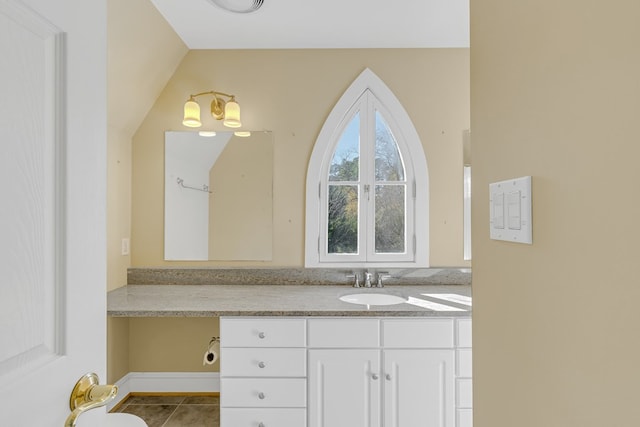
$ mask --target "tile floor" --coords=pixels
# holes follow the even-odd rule
[[[133,414],[141,418],[151,427],[219,427],[219,396],[198,396],[186,395],[184,396],[129,396],[114,412],[121,412]]]

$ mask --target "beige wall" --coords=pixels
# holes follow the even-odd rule
[[[132,266],[193,265],[235,265],[231,263],[180,263],[163,261],[163,214],[164,130],[185,130],[181,123],[183,104],[190,93],[214,90],[235,94],[242,108],[242,118],[246,129],[273,131],[275,143],[274,156],[274,229],[273,262],[250,265],[302,267],[304,263],[304,216],[306,171],[313,144],[327,116],[341,95],[367,66],[386,83],[399,99],[411,117],[423,142],[428,157],[431,188],[431,266],[467,266],[462,259],[462,131],[469,128],[469,49],[392,49],[346,50],[253,50],[190,51],[186,56],[136,133],[133,144],[132,225]],[[201,104],[205,119],[210,99],[204,99]],[[212,120],[204,126],[222,129],[221,123]]]
[[[196,266],[211,265],[304,266],[304,214],[306,169],[315,140],[329,112],[347,87],[368,66],[394,91],[410,115],[422,140],[428,157],[431,188],[431,265],[436,266],[465,266],[470,264],[462,260],[462,131],[469,128],[469,49],[407,49],[403,50],[270,50],[248,51],[189,51],[133,138],[132,187],[132,266]],[[274,131],[274,230],[273,261],[269,263],[163,262],[164,130],[185,130],[181,123],[183,104],[189,94],[207,90],[216,90],[235,94],[242,108],[242,118],[246,129]],[[210,319],[135,319],[130,319],[129,359],[131,371],[210,371],[211,367],[202,367],[202,344],[219,331],[209,324]],[[164,350],[167,343],[179,343],[181,349],[169,352]],[[223,130],[222,125],[211,120],[205,127]],[[201,102],[204,121],[209,100]]]
[[[107,290],[111,290],[126,284],[127,269],[130,265],[130,256],[120,254],[122,238],[129,238],[131,231],[131,152],[132,136],[159,93],[187,51],[186,47],[151,3],[147,0],[107,0],[108,24],[108,57],[107,80],[108,90],[107,181],[108,189],[107,212]],[[129,371],[129,319],[119,319],[107,318],[107,381],[111,383],[119,379]]]
[[[640,117],[640,2],[633,0],[613,0],[605,2],[538,0],[533,1],[489,0],[471,3],[471,97],[473,177],[474,427],[640,426],[640,407],[637,402],[640,379],[638,329],[640,325],[638,274],[636,268],[640,235],[638,185],[640,181],[638,124]],[[525,175],[533,176],[533,245],[518,245],[488,239],[488,183]]]
[[[107,153],[108,157],[107,228],[107,291],[121,286],[126,283],[127,268],[130,264],[130,256],[121,256],[121,238],[130,236],[131,184],[131,138],[113,126],[109,126]],[[116,319],[107,317],[107,381],[112,383],[125,375],[129,372],[128,361],[128,319],[124,318]]]
[[[203,360],[204,354],[212,337],[219,336],[219,318],[137,318],[130,320],[130,336],[129,340],[130,372],[202,372],[219,371],[219,362],[203,366]]]
[[[130,256],[121,255],[121,243],[123,238],[131,238],[131,181],[132,159],[131,153],[132,137],[159,94],[188,50],[182,41],[148,0],[107,0],[108,24],[108,67],[107,71],[108,87],[108,199],[107,203],[108,267],[107,275],[108,291],[126,284],[126,271],[130,264]]]
[[[107,263],[108,267],[107,274],[107,281],[108,291],[126,284],[127,270],[130,264],[130,255],[122,255],[121,239],[130,237],[131,216],[131,137],[121,130],[111,125],[108,129],[108,148],[107,152],[108,172],[107,215],[108,220]]]

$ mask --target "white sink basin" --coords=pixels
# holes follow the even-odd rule
[[[381,293],[362,293],[356,294],[344,295],[338,298],[342,301],[354,304],[358,304],[370,306],[371,305],[391,305],[403,303],[407,301],[407,299],[400,296]]]

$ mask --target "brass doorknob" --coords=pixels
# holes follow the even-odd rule
[[[112,400],[116,396],[118,389],[116,385],[99,385],[99,379],[96,373],[89,373],[80,378],[72,390],[69,403],[71,412],[65,423],[65,427],[74,427],[79,416],[86,411],[106,405],[108,401]]]

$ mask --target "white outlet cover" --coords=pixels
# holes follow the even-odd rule
[[[121,255],[125,256],[130,254],[130,243],[129,238],[122,238],[121,243]]]
[[[500,240],[518,243],[532,244],[532,207],[531,176],[512,179],[489,184],[490,204],[490,238],[494,240]]]

